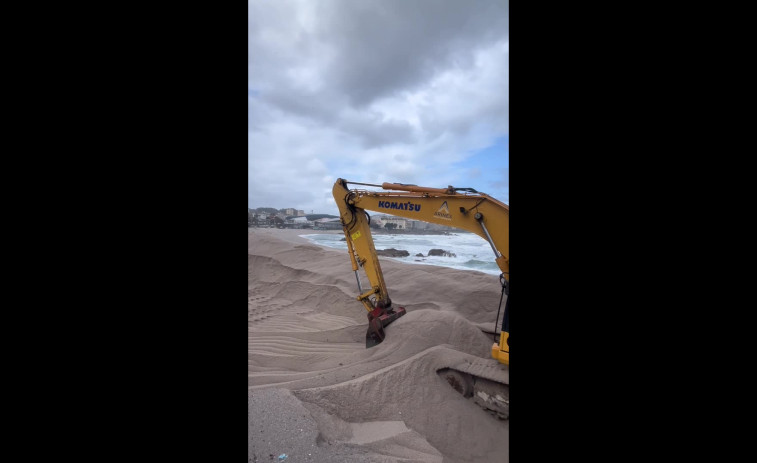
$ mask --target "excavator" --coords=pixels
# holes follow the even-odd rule
[[[369,184],[349,181],[339,178],[331,190],[338,206],[351,264],[356,277],[359,294],[357,298],[367,311],[368,327],[366,334],[366,349],[382,343],[386,336],[384,328],[407,313],[404,307],[394,307],[388,293],[370,229],[370,217],[367,210],[458,228],[477,234],[489,243],[501,273],[502,297],[507,294],[499,341],[492,344],[491,355],[499,363],[475,358],[436,372],[456,390],[500,418],[507,420],[509,413],[509,206],[484,193],[471,188],[434,188],[396,183]],[[362,267],[370,283],[370,287],[363,289],[358,271]],[[350,189],[349,185],[379,187],[388,191],[375,191],[356,188]]]

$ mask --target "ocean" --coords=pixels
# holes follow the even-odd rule
[[[380,259],[392,259],[409,264],[434,265],[463,270],[476,271],[499,276],[501,272],[494,260],[495,256],[489,243],[474,233],[456,232],[448,235],[373,234],[375,248],[379,250],[391,248],[407,251],[411,254],[407,257],[390,258],[381,256]],[[347,251],[347,247],[343,234],[306,234],[301,236],[316,244]],[[441,249],[454,253],[456,257],[433,256],[426,257],[415,257],[419,253],[428,256],[429,249]]]

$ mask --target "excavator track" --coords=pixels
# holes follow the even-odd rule
[[[509,419],[509,367],[503,365],[496,360],[482,359],[468,359],[451,364],[445,368],[438,369],[437,374],[448,382],[458,392],[499,419]]]

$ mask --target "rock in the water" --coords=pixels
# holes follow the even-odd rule
[[[409,256],[409,252],[405,250],[399,250],[392,248],[384,250],[376,250],[377,256],[396,257],[405,257]]]
[[[428,254],[430,256],[439,256],[452,257],[456,257],[456,254],[449,251],[447,251],[440,249],[431,249]]]

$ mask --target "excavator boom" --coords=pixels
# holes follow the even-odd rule
[[[507,280],[509,280],[509,206],[487,195],[469,188],[457,189],[451,186],[446,189],[441,189],[389,183],[382,183],[381,188],[400,191],[382,192],[359,190],[352,190],[352,194],[348,200],[357,208],[379,212],[467,230],[480,236],[492,246],[496,262]]]
[[[359,294],[357,298],[364,306],[368,312],[369,327],[366,335],[366,346],[371,347],[383,341],[385,326],[405,314],[404,307],[394,308],[388,294],[370,230],[370,218],[365,211],[369,210],[467,230],[480,236],[490,244],[496,262],[502,272],[503,291],[509,295],[509,206],[487,195],[468,188],[433,188],[392,183],[374,184],[362,184],[339,179],[335,182],[332,192],[339,209],[352,266],[357,279]],[[492,345],[492,357],[504,364],[509,364],[509,342],[508,304],[506,302],[499,344]],[[365,185],[380,187],[388,191],[372,191],[348,188],[348,184]],[[358,268],[364,269],[370,283],[369,289],[361,286]]]

